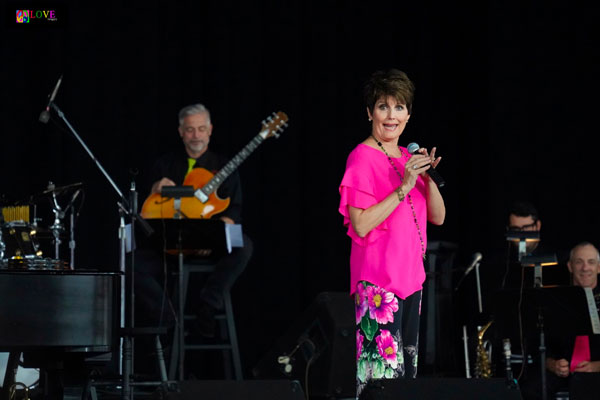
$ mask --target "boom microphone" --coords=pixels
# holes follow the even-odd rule
[[[438,187],[442,187],[446,184],[444,180],[438,172],[433,167],[429,168],[426,172],[430,177],[436,184]],[[412,155],[421,154],[417,151],[421,148],[420,147],[417,143],[413,142],[408,145],[407,149]]]
[[[458,290],[459,287],[468,274],[472,271],[481,260],[483,255],[479,252],[477,252],[473,254],[473,259],[471,263],[466,269],[463,275],[460,279],[454,290]]]
[[[50,96],[49,99],[48,103],[45,109],[41,112],[39,117],[39,121],[43,123],[47,123],[49,121],[50,115],[50,106],[54,100],[58,91],[60,85],[62,80],[62,75],[61,75],[55,86],[53,91]]]
[[[481,261],[482,257],[482,253],[478,252],[475,252],[473,256],[473,260],[469,266],[465,271],[464,274],[465,276],[469,274],[474,267]]]

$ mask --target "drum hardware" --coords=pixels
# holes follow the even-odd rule
[[[40,193],[30,196],[28,205],[7,206],[1,208],[0,219],[0,269],[30,269],[37,270],[50,269],[55,270],[74,269],[74,252],[75,248],[74,227],[76,212],[74,203],[82,190],[79,183],[57,187],[50,181],[46,190]],[[37,217],[37,206],[36,201],[50,198],[55,222],[49,227],[44,228],[39,225],[41,219]],[[70,211],[70,230],[69,247],[71,252],[69,265],[60,260],[59,247],[64,240],[66,228],[62,221]],[[44,257],[38,240],[40,235],[54,242],[54,258]],[[74,190],[66,206],[61,207],[58,196]]]
[[[13,258],[6,260],[6,264],[5,268],[13,270],[66,270],[70,269],[68,265],[65,261],[57,260],[49,258],[35,257],[13,257]]]
[[[52,199],[52,210],[54,214],[54,223],[49,227],[54,239],[55,259],[60,259],[60,246],[62,243],[60,236],[66,230],[62,221],[70,209],[69,239],[70,259],[69,267],[74,270],[75,264],[74,260],[75,242],[74,234],[75,212],[74,203],[82,190],[80,188],[75,191],[64,210],[59,204],[57,199],[57,195],[76,188],[82,185],[81,183],[72,184],[57,188],[51,180],[47,185],[47,190],[41,193],[44,195],[50,194]]]
[[[56,196],[55,185],[50,181],[48,184],[48,190],[44,193],[51,193],[52,197],[52,210],[54,214],[54,223],[50,227],[50,229],[53,234],[54,240],[55,254],[55,258],[59,258],[59,253],[60,245],[62,242],[60,238],[60,234],[65,230],[61,222],[64,217],[64,212],[59,205],[57,201]]]
[[[42,253],[36,238],[37,230],[30,224],[21,220],[17,221],[4,222],[0,230],[0,253],[2,253],[2,259],[14,258],[37,257],[41,257]]]
[[[82,186],[82,183],[80,182],[72,184],[66,185],[59,187],[57,187],[51,182],[50,181],[47,190],[44,191],[40,194],[43,195],[53,194],[51,195],[61,194],[66,191],[69,191],[78,188]]]
[[[37,229],[30,224],[23,221],[12,221],[2,224],[0,231],[0,268],[5,269],[26,269],[43,270],[47,269],[58,270],[62,270],[67,268],[66,263],[58,259],[44,258],[37,242]]]

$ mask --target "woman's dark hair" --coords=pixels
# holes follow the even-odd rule
[[[394,97],[399,103],[406,105],[409,114],[411,113],[415,87],[406,74],[398,69],[390,69],[386,71],[377,71],[372,74],[365,84],[364,89],[364,96],[365,102],[369,110],[373,112],[375,104],[380,98],[390,96]]]

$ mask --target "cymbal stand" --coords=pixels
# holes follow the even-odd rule
[[[74,233],[75,219],[75,210],[74,203],[82,189],[78,189],[74,194],[65,210],[65,214],[70,208],[70,221],[69,226],[70,238],[69,242],[70,256],[70,268],[72,271],[75,267],[75,249],[76,245]]]
[[[54,190],[55,186],[51,181],[48,185],[48,190],[52,190],[52,207],[55,218],[52,226],[50,227],[53,234],[55,247],[55,260],[60,260],[60,246],[62,242],[59,235],[66,230],[62,221],[65,217],[68,211],[70,210],[70,217],[69,230],[70,236],[69,240],[70,258],[69,266],[72,271],[75,266],[75,239],[74,235],[75,213],[74,203],[82,189],[79,189],[74,193],[65,209],[62,209],[59,204]]]
[[[61,222],[65,215],[65,213],[62,209],[58,203],[55,192],[53,190],[52,195],[52,207],[54,215],[55,216],[53,225],[50,228],[53,234],[54,240],[55,256],[55,260],[60,260],[60,244],[62,243],[60,239],[60,234],[64,231],[64,227]],[[50,190],[54,189],[54,184],[49,181],[48,188]]]

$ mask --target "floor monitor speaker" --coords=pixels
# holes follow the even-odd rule
[[[354,304],[350,295],[346,292],[321,292],[297,319],[252,370],[253,376],[259,378],[288,378],[300,381],[305,391],[312,397],[338,398],[355,397],[356,389],[356,332]]]
[[[290,380],[245,380],[241,381],[233,380],[191,380],[189,381],[182,381],[178,383],[176,391],[171,391],[160,397],[165,400],[265,400],[269,399],[286,400],[306,400],[303,391],[299,382]]]

